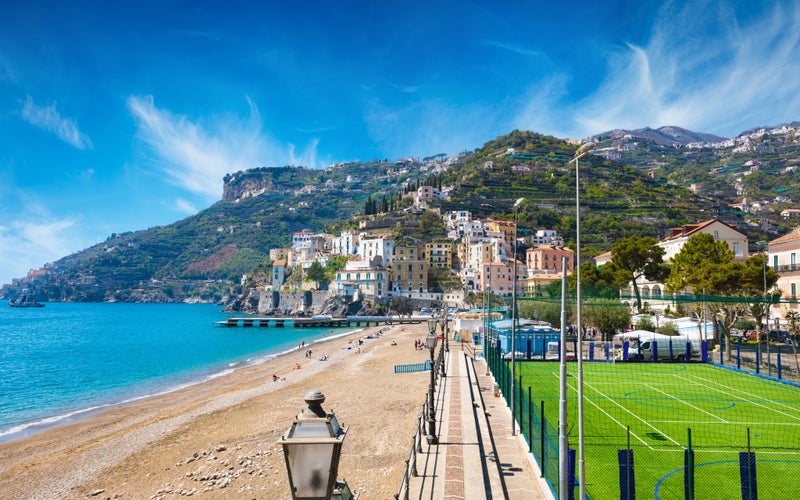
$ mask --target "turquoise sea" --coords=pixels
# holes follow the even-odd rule
[[[308,344],[331,334],[329,329],[258,327],[225,328],[214,324],[231,316],[244,316],[240,313],[221,313],[221,306],[201,304],[48,303],[44,308],[18,309],[0,301],[0,440],[13,439],[34,433],[44,428],[84,417],[91,412],[203,381],[297,348],[301,340]],[[333,334],[343,334],[350,329],[340,329]]]

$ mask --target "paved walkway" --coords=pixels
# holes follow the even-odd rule
[[[522,435],[511,436],[511,413],[503,398],[493,396],[494,379],[487,373],[484,359],[474,360],[455,344],[451,343],[451,350],[446,357],[446,377],[439,379],[435,402],[439,443],[428,445],[423,437],[422,453],[417,452],[417,475],[409,480],[409,499],[513,499],[537,500],[554,498],[548,489],[540,480],[540,473]]]

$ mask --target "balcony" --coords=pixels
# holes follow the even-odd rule
[[[800,264],[793,264],[773,266],[769,266],[777,273],[782,274],[794,272],[800,272]]]

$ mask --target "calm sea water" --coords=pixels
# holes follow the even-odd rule
[[[296,348],[301,341],[311,343],[329,334],[329,329],[261,328],[225,328],[214,324],[234,314],[222,313],[219,306],[203,304],[48,303],[44,308],[18,309],[0,301],[0,441],[31,434],[43,428],[83,417],[93,411],[199,382],[247,365],[257,363]],[[335,334],[346,332],[340,329]]]

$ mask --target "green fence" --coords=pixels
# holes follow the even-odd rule
[[[599,499],[620,498],[775,499],[794,498],[800,491],[800,387],[769,377],[700,362],[593,362],[583,361],[585,479],[587,498]],[[520,429],[554,494],[558,494],[558,433],[560,374],[558,361],[518,361],[515,366],[514,406]],[[567,429],[570,449],[578,449],[578,420],[577,409],[578,369],[576,362],[567,362]],[[505,398],[511,402],[511,361],[504,358],[494,344],[486,353],[486,359]],[[571,494],[578,498],[577,484]]]

